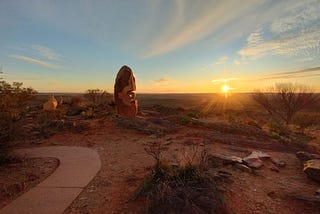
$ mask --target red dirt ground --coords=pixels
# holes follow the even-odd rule
[[[286,162],[286,166],[275,172],[271,163],[265,163],[262,169],[258,170],[254,174],[243,172],[230,165],[222,165],[212,169],[213,173],[219,170],[229,172],[232,176],[228,179],[220,183],[224,198],[227,206],[232,213],[242,214],[259,213],[289,214],[294,213],[318,214],[320,210],[320,204],[311,203],[293,198],[296,195],[308,197],[314,196],[315,192],[319,188],[319,184],[309,180],[302,171],[302,166],[293,152],[289,152],[282,144],[271,141],[253,140],[247,136],[227,135],[220,132],[220,137],[224,137],[223,140],[201,135],[206,132],[210,132],[210,129],[196,126],[180,126],[173,133],[169,132],[163,135],[146,134],[140,131],[127,129],[117,126],[111,118],[95,120],[85,120],[88,127],[83,133],[64,132],[37,142],[37,146],[52,146],[56,145],[89,147],[97,150],[101,157],[102,167],[99,173],[65,212],[65,214],[78,213],[144,213],[147,204],[142,200],[134,201],[133,197],[144,177],[148,173],[147,168],[154,164],[152,159],[144,150],[146,142],[167,142],[169,150],[164,153],[166,159],[170,162],[176,162],[182,150],[188,150],[192,148],[193,143],[202,143],[211,152],[244,157],[254,150],[264,151],[274,157]],[[27,141],[26,147],[34,147],[34,140]],[[313,145],[319,145],[318,139],[314,139]]]

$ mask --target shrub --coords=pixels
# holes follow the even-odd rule
[[[82,96],[73,96],[70,101],[70,105],[73,107],[83,107],[84,105],[84,100]]]
[[[187,116],[191,118],[198,119],[200,118],[200,113],[196,111],[191,111],[187,113]]]
[[[288,132],[287,127],[282,124],[281,123],[270,120],[266,125],[265,125],[267,129],[271,134],[271,136],[274,138],[279,139],[282,137],[280,136],[285,136]]]
[[[103,107],[108,105],[112,103],[113,101],[113,96],[105,90],[97,89],[88,89],[85,95],[83,96],[96,107],[102,106]]]
[[[93,107],[89,108],[85,111],[82,112],[81,115],[88,119],[91,119],[95,117],[95,113],[93,108],[91,108]]]
[[[17,123],[26,112],[28,108],[27,104],[35,97],[36,91],[31,88],[22,87],[23,83],[13,82],[12,85],[4,81],[0,81],[0,155],[3,159],[6,156],[8,147],[7,142],[14,138],[17,127]]]
[[[205,171],[207,164],[207,153],[206,149],[203,149],[200,155],[199,154],[199,145],[194,147],[193,154],[188,157],[184,156],[185,160],[183,165],[171,165],[162,158],[162,152],[167,149],[159,143],[151,143],[147,145],[146,152],[154,158],[155,164],[152,168],[151,172],[144,180],[138,193],[138,197],[145,196],[147,199],[148,206],[147,213],[227,213],[222,198],[217,189],[213,180]],[[196,164],[194,161],[196,156],[201,156],[199,161]]]
[[[38,138],[42,137],[43,138],[47,138],[59,132],[65,131],[80,132],[89,128],[87,125],[78,121],[73,121],[67,120],[65,114],[66,116],[65,111],[57,109],[56,111],[43,111],[38,114],[36,120],[36,126],[33,131],[35,132]]]
[[[260,91],[256,91],[256,92],[252,94],[252,98],[266,110],[270,115],[274,117],[274,119],[279,120],[279,119],[287,124],[289,124],[292,120],[295,115],[302,110],[319,103],[320,99],[320,95],[313,93],[312,89],[306,86],[300,84],[286,83],[278,83],[274,87],[269,89],[264,92]]]
[[[320,114],[308,112],[309,113],[306,112],[302,113],[298,113],[293,119],[293,123],[299,126],[301,133],[304,133],[307,128],[314,125],[320,124]]]

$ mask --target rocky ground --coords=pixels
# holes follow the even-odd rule
[[[164,152],[164,159],[173,164],[178,164],[182,157],[195,152],[195,145],[208,150],[208,156],[212,158],[211,165],[208,172],[217,182],[218,188],[222,193],[227,207],[231,213],[320,213],[320,204],[315,193],[320,187],[318,183],[308,178],[302,170],[302,164],[297,158],[295,154],[298,150],[304,149],[310,152],[319,152],[320,139],[318,135],[310,142],[313,146],[293,144],[289,145],[276,139],[261,129],[251,125],[222,121],[192,119],[178,116],[174,113],[164,116],[155,111],[145,111],[136,119],[130,119],[114,116],[106,116],[96,119],[77,120],[75,126],[81,124],[84,128],[77,130],[62,131],[46,138],[29,138],[22,143],[17,144],[24,147],[53,146],[57,145],[90,147],[98,151],[102,162],[102,168],[94,179],[64,213],[144,213],[147,205],[145,200],[135,200],[135,195],[154,160],[145,151],[146,143],[151,142],[158,142],[166,145],[169,149]],[[14,165],[6,171],[1,170],[0,183],[7,186],[11,181],[2,178],[16,175],[21,183],[34,178],[39,181],[57,166],[54,160],[48,159],[43,159],[39,162],[28,160],[30,164]],[[262,160],[263,164],[257,168],[253,167],[249,168],[234,162],[225,160],[220,156],[227,157],[235,156],[241,159],[250,155],[252,151],[262,151],[283,164],[276,164],[267,158]],[[6,195],[4,201],[9,202],[13,197]],[[27,175],[21,175],[16,169],[21,169]],[[23,192],[28,188],[20,188]],[[28,184],[29,187],[36,184]]]

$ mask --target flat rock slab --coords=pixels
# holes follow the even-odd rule
[[[296,154],[297,158],[303,163],[309,160],[316,159],[320,159],[320,155],[316,154],[314,154],[302,151],[298,151]]]
[[[320,161],[319,159],[316,159],[312,160],[308,160],[308,161],[304,163],[304,167],[303,171],[308,175],[308,177],[318,182],[320,182]]]
[[[94,150],[88,148],[80,147],[54,146],[56,147],[43,147],[27,149],[20,149],[16,151],[19,155],[25,155],[29,157],[51,157],[59,159],[60,163],[59,167],[45,180],[18,198],[17,199],[0,210],[1,214],[17,213],[28,214],[35,214],[39,213],[54,214],[62,213],[82,191],[94,177],[100,169],[101,165],[100,159],[98,153]]]
[[[243,162],[242,158],[235,156],[229,156],[221,154],[216,153],[212,153],[211,155],[210,153],[211,157],[216,158],[222,160],[223,163],[226,164],[233,164],[237,163],[241,164]]]

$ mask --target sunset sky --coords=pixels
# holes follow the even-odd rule
[[[312,86],[320,93],[320,0],[204,0],[200,1],[188,0],[63,0],[0,0],[0,65],[3,72],[2,76],[7,82],[18,81],[41,92],[83,92],[87,89],[98,88],[113,92],[114,79],[121,66],[126,65],[132,68],[136,77],[137,93],[168,92],[191,92],[220,93],[223,85],[227,84],[231,92],[247,92],[272,85],[277,82],[298,82]]]

